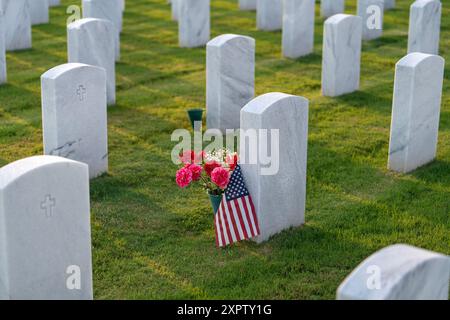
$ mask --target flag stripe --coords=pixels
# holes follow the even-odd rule
[[[222,245],[221,236],[220,238],[219,231],[218,223],[219,225],[218,216],[219,215],[215,214],[215,230],[216,242],[216,246],[221,247]]]
[[[259,225],[260,224],[256,222],[258,221],[256,214],[256,211],[254,207],[253,201],[249,198],[247,197],[246,201],[250,202],[251,210],[254,222],[254,225],[256,229],[258,235],[260,234]]]
[[[226,217],[231,235],[232,242],[234,242],[238,241],[236,231],[234,225],[234,221],[233,221],[230,209],[230,203],[226,201],[225,206]]]
[[[238,198],[240,199],[237,199],[240,210],[239,214],[240,216],[240,222],[243,227],[244,235],[245,239],[247,239],[251,237],[250,235],[251,233],[247,219],[245,210],[243,206],[242,199],[243,198]]]
[[[231,201],[231,205],[233,210],[232,210],[234,217],[235,221],[239,223],[236,223],[238,230],[240,240],[242,240],[246,239],[246,238],[242,229],[243,226],[240,215],[241,214],[240,209],[238,205],[238,201],[239,199]]]
[[[230,230],[230,225],[229,225],[226,213],[225,208],[226,199],[224,199],[221,204],[221,208],[223,221],[225,226],[225,230],[227,238],[226,244],[230,244],[232,242],[232,238]],[[225,198],[225,195],[224,196]]]
[[[252,218],[252,214],[250,212],[249,208],[252,208],[248,205],[248,201],[246,197],[244,197],[243,200],[243,202],[245,209],[250,228],[251,229],[252,237],[255,237],[257,234],[256,230],[254,227],[254,222]]]
[[[219,208],[218,213],[219,211],[219,219],[222,231],[223,245],[227,245],[229,243],[226,231],[226,229],[224,221],[222,207],[223,207],[223,203],[222,203]]]

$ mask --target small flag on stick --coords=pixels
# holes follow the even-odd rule
[[[251,197],[246,187],[240,167],[238,164],[230,177],[230,181],[224,193],[220,206],[215,215],[215,221],[216,243],[217,247],[223,247],[235,242],[255,237],[260,234],[259,225],[253,202]]]

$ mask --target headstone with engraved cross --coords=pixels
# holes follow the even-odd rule
[[[44,154],[61,156],[88,164],[90,177],[93,178],[106,172],[108,167],[106,86],[106,75],[104,69],[90,65],[75,63],[69,63],[55,67],[41,76],[42,90],[43,131],[44,145]]]
[[[92,299],[92,273],[88,168],[86,164],[54,156],[36,156],[14,162],[0,169],[0,299]]]

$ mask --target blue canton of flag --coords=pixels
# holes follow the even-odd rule
[[[255,237],[260,234],[259,225],[253,202],[244,181],[240,166],[238,165],[232,173],[228,186],[223,196],[220,206],[215,215],[215,221],[216,243],[217,247],[223,247],[232,243],[243,240]]]

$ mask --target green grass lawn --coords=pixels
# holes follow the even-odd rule
[[[283,232],[260,246],[248,241],[223,250],[215,247],[212,210],[207,196],[200,188],[178,189],[173,178],[177,168],[170,160],[170,152],[175,143],[170,141],[172,130],[190,127],[185,110],[205,105],[205,48],[183,49],[178,47],[177,24],[170,19],[170,7],[165,0],[128,0],[121,43],[122,59],[117,65],[117,105],[108,109],[110,173],[91,182],[92,238],[95,299],[223,299],[334,299],[337,286],[356,265],[376,250],[395,243],[406,243],[450,255],[450,3],[443,2],[440,53],[447,61],[444,83],[437,161],[407,175],[395,174],[386,170],[395,63],[406,54],[410,0],[398,0],[396,9],[385,13],[384,37],[363,44],[360,91],[337,98],[321,97],[321,60],[323,21],[319,16],[319,4],[316,8],[315,54],[298,60],[281,59],[281,32],[262,32],[255,29],[255,13],[238,11],[237,0],[212,0],[211,17],[211,37],[230,32],[256,38],[256,94],[276,91],[303,96],[310,100],[306,219],[305,226]],[[66,62],[66,7],[81,1],[63,0],[62,6],[51,8],[51,24],[33,27],[33,50],[7,53],[8,84],[0,87],[0,165],[43,152],[40,97],[40,75],[50,68]],[[356,12],[356,0],[347,1],[347,14]]]

